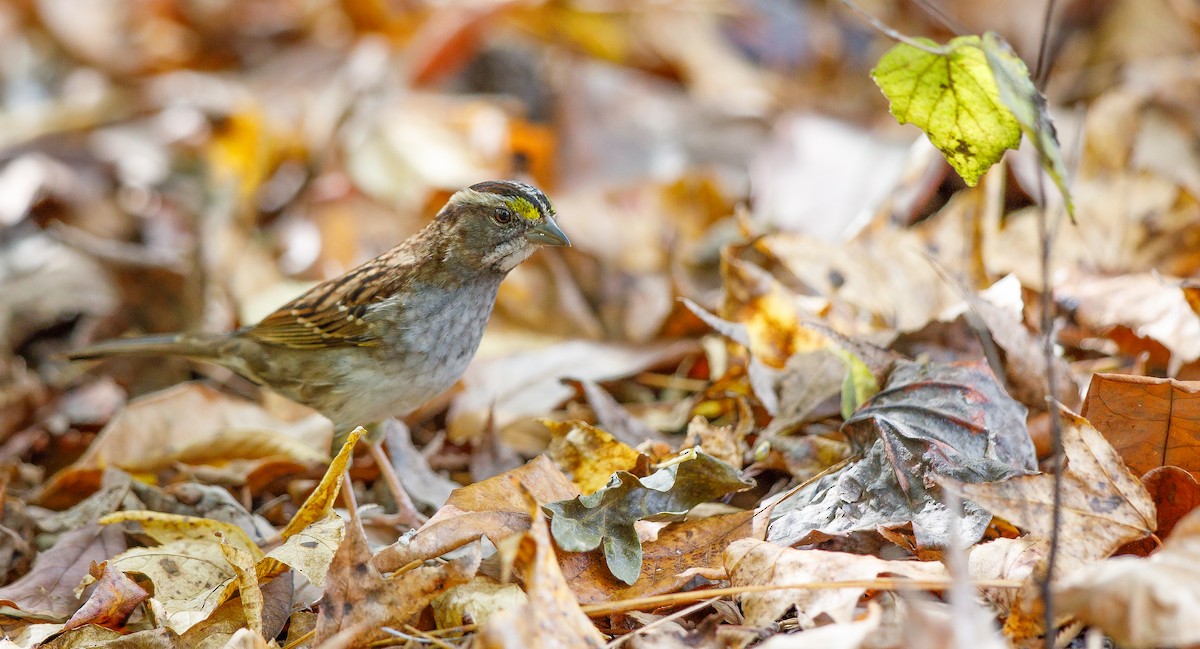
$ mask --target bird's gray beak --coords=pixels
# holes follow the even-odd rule
[[[540,245],[555,246],[572,246],[568,238],[551,217],[547,216],[524,234],[530,241]]]

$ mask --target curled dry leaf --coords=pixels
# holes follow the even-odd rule
[[[39,554],[35,560],[32,569],[20,579],[0,588],[0,603],[33,616],[41,616],[64,621],[77,611],[81,596],[74,591],[88,573],[91,564],[102,562],[122,552],[126,546],[124,536],[120,529],[91,522],[61,536],[52,548]]]
[[[1159,551],[1146,558],[1114,557],[1066,576],[1058,588],[1058,600],[1063,613],[1073,615],[1088,624],[1098,627],[1124,647],[1138,649],[1162,646],[1184,646],[1200,642],[1200,620],[1194,613],[1200,609],[1200,512],[1192,512],[1180,522]]]
[[[447,590],[432,601],[433,612],[438,628],[447,628],[471,624],[481,624],[500,611],[526,604],[529,600],[524,591],[514,584],[502,584],[487,576],[478,575],[470,581]]]
[[[350,432],[342,447],[333,459],[321,480],[280,534],[282,538],[286,539],[324,518],[331,512],[339,493],[356,443],[367,432],[361,426]]]
[[[642,456],[639,452],[619,441],[612,434],[581,421],[564,422],[549,420],[542,420],[554,436],[546,453],[570,476],[582,495],[590,494],[604,487],[614,473],[618,471],[632,471]]]
[[[1152,470],[1142,477],[1141,481],[1146,489],[1150,493],[1155,505],[1157,528],[1155,536],[1141,539],[1127,543],[1118,550],[1116,554],[1133,554],[1141,556],[1147,556],[1158,549],[1162,540],[1170,537],[1174,529],[1181,519],[1200,506],[1200,484],[1191,473],[1174,466],[1164,466]]]
[[[739,470],[744,468],[747,446],[745,440],[745,431],[737,430],[732,425],[720,426],[714,426],[704,417],[696,416],[689,422],[683,447],[699,447],[713,457]]]
[[[388,637],[379,627],[404,625],[426,608],[432,599],[448,588],[471,580],[478,568],[481,556],[478,551],[468,553],[456,560],[436,566],[421,566],[400,575],[385,579],[371,563],[371,553],[361,525],[356,519],[348,525],[346,537],[335,555],[328,573],[316,628],[314,643],[319,646],[344,633],[342,641],[351,640],[360,644]]]
[[[412,498],[415,504],[429,507],[435,510],[445,504],[454,490],[461,486],[432,469],[427,459],[413,443],[409,429],[401,420],[389,419],[381,424],[392,464],[405,490]]]
[[[1064,408],[1060,410],[1063,423],[1063,441],[1067,462],[1062,482],[1062,511],[1059,538],[1061,567],[1071,569],[1108,556],[1123,543],[1148,535],[1155,530],[1155,506],[1145,488],[1128,470],[1114,449],[1088,421]],[[991,512],[1004,518],[1041,539],[1049,539],[1052,528],[1053,493],[1054,476],[1043,474],[1018,477],[986,484],[961,484],[955,488]]]
[[[434,558],[486,535],[494,542],[529,528],[530,519],[522,488],[541,504],[574,497],[579,492],[548,457],[539,456],[520,468],[456,490],[446,504],[410,538],[404,538],[378,552],[372,562],[382,572],[392,572],[411,562]]]
[[[87,625],[95,625],[109,627],[119,626],[138,605],[148,597],[149,593],[124,573],[118,570],[108,568],[107,563],[92,567],[91,574],[96,580],[95,587],[88,599],[63,627],[64,631]]]
[[[494,615],[480,629],[474,646],[478,649],[550,649],[560,647],[600,648],[603,644],[603,637],[580,608],[558,565],[546,522],[538,508],[532,511],[530,530],[516,540],[513,567],[524,583],[529,602],[523,605],[507,609]]]
[[[887,573],[918,579],[943,578],[948,574],[942,563],[914,561],[887,561],[871,556],[808,549],[798,550],[767,542],[751,539],[743,539],[730,544],[725,554],[725,563],[732,586],[825,584],[830,582],[871,580]],[[794,606],[802,627],[811,628],[817,615],[827,614],[836,622],[849,622],[859,599],[869,587],[856,586],[844,588],[790,588],[742,595],[740,599],[747,624],[755,626],[770,626]]]
[[[998,538],[988,542],[978,544],[970,549],[968,559],[968,573],[973,580],[1007,579],[1020,581],[1029,579],[1034,573],[1035,568],[1045,560],[1048,545],[1044,541],[1025,536],[1017,538]],[[1017,599],[1019,592],[1010,588],[992,588],[987,587],[979,589],[984,599],[1003,614],[1007,614]]]

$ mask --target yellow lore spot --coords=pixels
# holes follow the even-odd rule
[[[526,220],[535,221],[540,219],[541,215],[536,206],[526,199],[517,196],[505,197],[506,202],[515,213]]]

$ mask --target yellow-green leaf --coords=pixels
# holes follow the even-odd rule
[[[856,410],[879,391],[879,385],[873,373],[863,360],[853,353],[839,347],[831,346],[830,351],[844,362],[846,369],[842,387],[841,412],[843,419],[849,419]]]
[[[1005,149],[1017,148],[1022,134],[1017,120],[999,97],[996,81],[977,35],[954,38],[944,48],[925,38],[919,41],[929,46],[930,52],[904,43],[896,45],[884,55],[872,73],[873,79],[890,102],[890,110],[900,123],[911,123],[925,131],[932,144],[939,149],[968,185],[973,186],[989,167],[999,161]]]
[[[988,32],[983,37],[982,48],[995,79],[1000,99],[1015,117],[1021,130],[1028,136],[1038,152],[1040,165],[1056,184],[1063,198],[1068,214],[1074,219],[1074,205],[1066,185],[1066,171],[1062,158],[1056,132],[1048,112],[1045,97],[1035,88],[1026,65],[1003,38],[992,32]]]

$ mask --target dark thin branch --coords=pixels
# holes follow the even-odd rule
[[[1051,425],[1053,485],[1052,521],[1046,573],[1039,589],[1044,608],[1044,649],[1055,649],[1055,615],[1053,579],[1058,560],[1062,517],[1062,483],[1065,463],[1060,412],[1054,397],[1057,392],[1057,379],[1054,369],[1054,338],[1055,305],[1051,275],[1051,263],[1054,234],[1046,203],[1045,174],[1039,168],[1037,176],[1038,210],[1038,230],[1041,241],[1040,259],[1041,293],[1039,302],[1041,314],[1040,323],[1046,372],[1046,399]],[[1057,0],[1047,0],[1043,20],[1042,31],[1034,77],[1036,87],[1043,89],[1049,74],[1049,49],[1051,25]]]
[[[1049,74],[1050,62],[1049,63],[1050,34],[1052,27],[1052,19],[1057,4],[1057,0],[1047,0],[1045,11],[1043,15],[1042,28],[1042,34],[1039,44],[1039,50],[1033,77],[1036,87],[1040,90],[1044,90],[1045,84]]]

